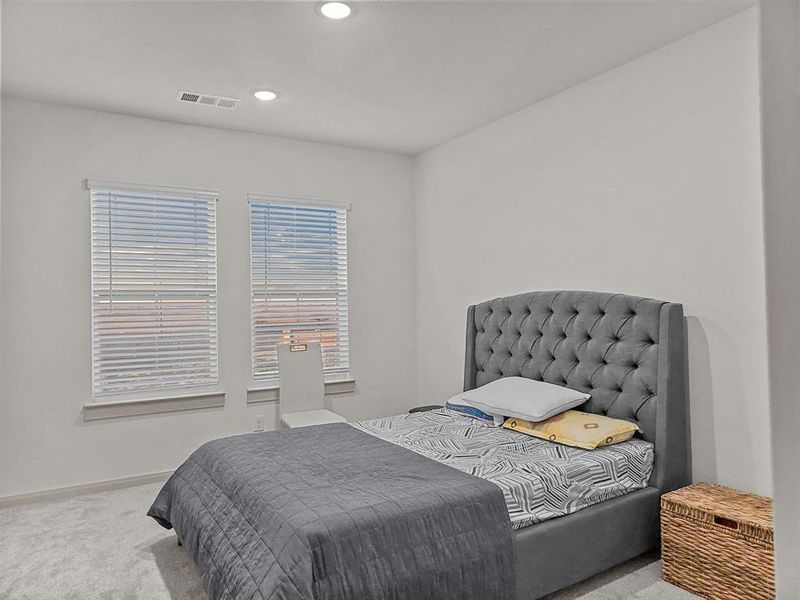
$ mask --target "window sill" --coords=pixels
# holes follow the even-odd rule
[[[269,402],[275,402],[279,400],[280,390],[278,384],[267,384],[259,386],[252,386],[247,389],[247,404],[255,404]],[[340,380],[325,381],[325,396],[331,395],[349,393],[355,392],[356,386],[356,379],[344,379]]]
[[[211,408],[223,407],[225,403],[225,391],[221,390],[139,399],[98,402],[84,404],[83,411],[83,421],[88,421],[122,417]]]

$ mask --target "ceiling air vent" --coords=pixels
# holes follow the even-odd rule
[[[235,110],[238,106],[241,100],[233,98],[223,97],[187,91],[183,90],[179,90],[178,94],[176,99],[181,102],[211,106],[231,110]]]

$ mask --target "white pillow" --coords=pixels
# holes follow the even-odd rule
[[[472,390],[460,394],[459,396],[463,402],[488,414],[519,418],[534,422],[542,421],[586,402],[590,395],[565,387],[521,377],[504,377]]]

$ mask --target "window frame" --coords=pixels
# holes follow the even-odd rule
[[[346,245],[345,258],[347,267],[346,290],[347,305],[346,322],[348,337],[347,345],[348,357],[347,370],[336,373],[327,373],[323,368],[323,376],[326,387],[326,393],[335,393],[350,392],[355,381],[352,368],[350,334],[351,329],[350,316],[350,215],[352,208],[350,203],[346,202],[308,197],[257,193],[249,192],[247,196],[248,216],[248,255],[250,284],[249,289],[250,321],[250,376],[251,385],[248,389],[249,392],[277,389],[279,381],[278,374],[270,378],[255,378],[255,347],[256,337],[255,332],[253,302],[254,295],[252,206],[254,202],[265,204],[272,202],[285,206],[316,207],[345,211],[345,239]],[[345,384],[341,391],[333,389],[340,384]]]
[[[84,404],[85,419],[102,418],[197,408],[224,405],[225,392],[220,388],[219,317],[219,270],[217,206],[221,196],[219,191],[213,189],[90,179],[85,179],[84,186],[89,193],[89,260],[90,282],[89,291],[90,303],[91,389],[91,402]],[[213,362],[213,380],[196,384],[151,386],[142,389],[122,390],[98,393],[96,381],[95,331],[96,327],[94,294],[95,290],[95,237],[93,229],[95,205],[94,194],[104,192],[112,193],[116,192],[140,194],[185,196],[206,199],[212,202],[213,230],[213,260],[207,263],[213,265],[214,281],[213,301],[214,309],[213,331],[209,332],[214,338],[213,352],[208,353]],[[92,417],[90,411],[100,414],[102,410],[103,417]],[[174,408],[179,400],[183,408]],[[144,408],[135,408],[140,404]],[[123,410],[118,411],[115,406]]]

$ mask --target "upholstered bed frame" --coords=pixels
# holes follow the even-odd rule
[[[661,494],[690,483],[687,368],[684,315],[680,304],[620,294],[572,291],[529,292],[469,306],[467,317],[466,353],[464,390],[469,390],[505,376],[522,376],[591,393],[591,399],[579,409],[632,421],[640,425],[641,437],[655,444],[655,465],[648,487],[565,516],[524,528],[516,533],[518,599],[535,599],[583,579],[656,547],[659,540],[659,502]]]

